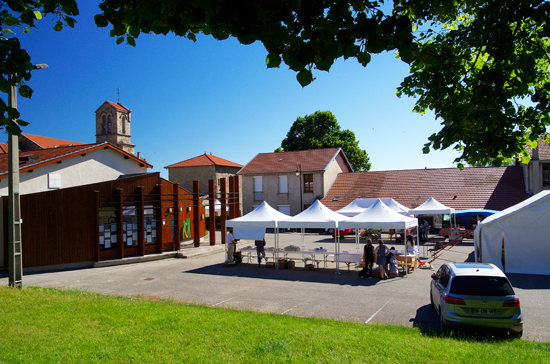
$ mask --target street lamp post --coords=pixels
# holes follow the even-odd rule
[[[21,217],[19,188],[20,177],[19,172],[19,140],[18,135],[8,132],[8,231],[9,276],[9,286],[22,288],[22,252],[21,229],[22,220]],[[10,87],[8,106],[17,109],[17,85],[13,84]],[[33,69],[39,69],[48,68],[47,64],[38,64],[33,66]],[[13,80],[13,75],[9,75],[9,80]]]
[[[300,178],[299,182],[300,188],[300,211],[301,213],[303,208],[302,193],[302,177],[301,163],[300,165],[299,163],[298,168],[296,171],[296,176]]]

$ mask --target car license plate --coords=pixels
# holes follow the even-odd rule
[[[495,314],[496,312],[496,310],[494,309],[471,309],[472,313],[475,314]]]

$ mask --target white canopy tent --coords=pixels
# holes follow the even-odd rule
[[[244,216],[226,221],[226,227],[231,227],[234,229],[233,234],[234,238],[238,239],[257,240],[264,239],[266,228],[275,228],[275,249],[278,249],[279,240],[278,231],[278,225],[280,222],[290,218],[289,216],[276,210],[264,201],[262,204],[252,211]]]
[[[350,228],[357,229],[361,228],[384,229],[401,229],[405,230],[414,227],[418,225],[417,219],[402,215],[388,207],[382,200],[378,199],[373,205],[354,217],[347,218],[339,223],[340,228]]]
[[[522,202],[488,217],[477,226],[474,235],[476,261],[492,263],[508,273],[518,273],[550,275],[550,216],[550,191],[543,191]],[[502,262],[502,254],[504,248],[504,268]]]
[[[392,198],[360,198],[356,199],[346,206],[336,212],[349,217],[352,217],[361,213],[366,209],[370,207],[380,199],[386,206],[395,211],[406,216],[409,210],[407,207],[400,204]]]
[[[221,205],[220,201],[216,199],[215,202],[215,212],[221,212]],[[229,211],[229,207],[230,206],[226,205],[226,211]]]
[[[421,205],[413,209],[409,210],[408,214],[409,216],[430,215],[442,215],[447,214],[452,216],[451,221],[451,227],[456,226],[456,222],[455,209],[446,206],[442,204],[432,197],[431,196],[428,200]],[[454,223],[452,222],[454,218]]]
[[[402,215],[385,205],[379,198],[373,205],[354,217],[349,218],[340,222],[339,227],[344,228],[361,229],[361,228],[384,229],[400,229],[404,230],[418,226],[417,219]]]
[[[280,222],[279,227],[284,228],[302,228],[302,247],[304,244],[304,228],[332,228],[338,231],[338,222],[347,218],[347,217],[331,210],[325,206],[317,199],[309,208],[299,214]],[[337,264],[336,267],[336,272],[339,272],[338,258],[339,252],[339,234],[335,234],[335,256]]]
[[[455,209],[447,207],[436,200],[431,196],[428,200],[421,205],[413,209],[409,210],[408,215],[411,216],[441,214],[455,214]]]

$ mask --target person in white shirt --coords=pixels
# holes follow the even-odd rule
[[[228,231],[226,238],[226,242],[228,250],[228,255],[227,260],[232,262],[233,260],[234,262],[234,256],[236,243],[233,237],[232,232],[232,228],[229,228]]]

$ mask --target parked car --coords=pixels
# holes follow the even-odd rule
[[[342,230],[338,230],[339,234],[340,237],[344,237],[344,236],[352,233],[353,231],[353,229],[340,229]],[[333,230],[332,235],[332,237],[335,238],[335,233]]]
[[[440,324],[442,331],[454,325],[477,327],[483,327],[502,330],[509,332],[511,336],[519,338],[523,332],[523,322],[519,299],[516,295],[511,284],[504,273],[495,264],[479,263],[444,263],[436,273],[432,274],[432,279],[430,285],[430,299],[432,305],[440,317]]]

